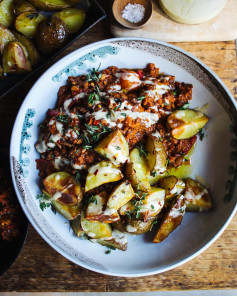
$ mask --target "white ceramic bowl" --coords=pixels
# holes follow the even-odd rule
[[[105,274],[130,277],[150,275],[166,271],[182,264],[196,256],[205,249],[219,236],[229,223],[236,210],[237,190],[235,185],[237,168],[236,136],[230,126],[237,126],[237,106],[229,91],[217,76],[200,61],[186,52],[172,45],[147,39],[125,38],[118,38],[95,43],[77,50],[62,59],[45,72],[32,88],[23,103],[17,116],[12,134],[10,152],[11,171],[15,189],[21,205],[31,223],[43,238],[58,252],[73,262],[88,269]],[[206,135],[203,141],[199,141],[193,156],[193,169],[191,177],[201,176],[209,183],[214,207],[212,211],[205,213],[186,213],[181,225],[166,240],[159,244],[152,243],[152,233],[140,236],[129,236],[128,251],[112,251],[109,255],[105,254],[105,248],[74,236],[64,218],[58,214],[56,215],[49,209],[42,212],[39,207],[39,201],[35,198],[40,192],[38,172],[36,168],[35,159],[40,158],[34,147],[40,133],[37,125],[43,121],[48,108],[54,108],[59,87],[65,84],[69,75],[79,75],[100,64],[102,69],[112,65],[120,67],[131,68],[145,67],[150,62],[155,63],[162,72],[176,76],[176,80],[193,84],[193,98],[190,107],[200,107],[204,104],[209,103],[207,114],[210,118]]]

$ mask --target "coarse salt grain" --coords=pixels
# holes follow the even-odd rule
[[[137,23],[141,21],[144,17],[145,13],[145,8],[143,5],[139,4],[134,4],[128,3],[130,4],[127,4],[122,12],[122,17],[126,20],[132,23]]]

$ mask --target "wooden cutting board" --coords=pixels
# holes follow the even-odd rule
[[[155,39],[167,42],[203,41],[227,41],[237,39],[237,0],[228,0],[225,7],[219,15],[210,21],[197,25],[189,25],[176,22],[171,19],[163,12],[158,3],[158,0],[153,0],[153,13],[150,22],[140,29],[136,30],[132,30],[124,28],[113,19],[111,19],[111,24],[110,26],[112,34],[117,37],[142,37]]]

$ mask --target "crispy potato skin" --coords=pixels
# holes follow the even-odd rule
[[[123,178],[123,176],[120,170],[112,163],[108,161],[101,161],[100,163],[96,164],[90,168],[89,168],[87,177],[86,178],[85,192],[86,192],[101,185],[106,183],[115,182]]]
[[[19,74],[26,73],[31,71],[31,65],[27,57],[27,53],[24,47],[18,42],[13,41],[8,43],[7,44],[4,48],[3,54],[3,58],[2,60],[4,73],[10,73]]]
[[[152,227],[156,218],[157,217],[153,217],[151,218],[147,221],[137,219],[135,220],[128,219],[127,217],[123,217],[121,220],[113,224],[113,227],[118,230],[122,232],[126,232],[130,234],[137,235],[143,234],[151,230]]]
[[[166,161],[167,157],[165,149],[161,141],[155,137],[154,137],[150,135],[148,137],[147,135],[146,146],[146,151],[148,151],[147,159],[150,169],[151,172],[154,171],[163,173],[166,169]]]
[[[185,208],[184,199],[183,195],[179,195],[178,197],[174,199],[174,202],[170,209],[164,217],[161,223],[158,228],[158,230],[153,240],[154,243],[159,243],[168,237],[170,234],[172,232],[180,225],[183,218],[183,216],[185,212]]]
[[[58,202],[64,205],[72,205],[70,206],[77,205],[82,199],[82,192],[80,184],[75,182],[75,178],[70,174],[66,172],[57,172],[50,175],[43,180],[43,183],[48,193],[52,196],[55,194],[59,193],[59,195],[57,199]]]
[[[129,160],[129,149],[128,144],[126,140],[120,130],[116,130],[112,132],[99,143],[94,149],[96,152],[103,156],[107,158],[116,165],[118,166],[122,163],[124,163]]]
[[[16,41],[16,39],[14,35],[13,35],[9,29],[4,26],[0,24],[0,52],[3,53],[4,46],[9,42],[14,41]]]
[[[34,66],[39,60],[39,54],[35,46],[31,40],[25,36],[15,31],[12,31],[12,32],[16,38],[26,49],[28,53],[28,56],[32,66]]]
[[[14,11],[15,15],[18,15],[24,12],[37,12],[36,8],[31,4],[27,1],[23,0],[15,0],[14,3]]]
[[[185,183],[186,183],[184,198],[185,199],[186,211],[191,212],[196,212],[207,211],[211,209],[212,208],[212,204],[209,193],[206,188],[197,181],[190,178],[187,178]]]
[[[176,176],[170,175],[172,176],[167,176],[160,180],[159,182],[159,186],[164,189],[165,189],[166,193],[166,199],[170,199],[171,198],[175,195],[182,193],[184,193],[183,192],[185,188],[185,184],[180,178],[179,180]]]
[[[48,20],[46,20],[40,23],[38,26],[36,34],[36,42],[38,47],[41,52],[45,54],[49,54],[59,49],[64,45],[67,40],[68,36],[68,31],[66,25],[60,18],[56,17],[52,17]]]
[[[125,172],[127,178],[131,183],[134,188],[138,190],[138,189],[145,192],[150,192],[151,188],[150,184],[147,178],[147,174],[149,170],[148,167],[146,160],[143,154],[141,156],[138,148],[134,148],[130,153],[130,158],[131,162],[127,163],[126,164]]]
[[[102,240],[100,239],[96,240],[96,242],[104,246],[110,247],[122,250],[122,251],[126,251],[127,249],[127,243],[120,243],[116,241],[116,240],[112,238],[113,239],[107,240]]]
[[[77,32],[81,27],[83,24],[85,20],[85,13],[82,9],[76,8],[66,8],[62,10],[55,13],[54,12],[54,16],[61,18],[65,23],[70,34]]]
[[[174,111],[171,115],[168,116],[167,121],[167,126],[168,128],[171,132],[172,136],[176,139],[186,139],[190,138],[198,133],[200,129],[204,128],[207,123],[209,119],[206,115],[201,112],[189,109],[185,109],[187,110],[178,110]]]
[[[81,217],[79,214],[76,218],[70,221],[70,224],[72,228],[74,233],[77,237],[81,237],[84,233],[84,232],[81,226]]]
[[[110,194],[107,204],[107,205],[109,208],[113,208],[117,210],[122,206],[128,202],[129,200],[133,198],[135,194],[131,185],[129,181],[124,181],[116,187],[115,187],[114,191]]]
[[[42,191],[47,198],[51,203],[56,211],[60,214],[65,218],[70,221],[70,220],[74,220],[81,212],[81,205],[79,202],[77,205],[73,206],[68,205],[64,205],[54,199],[53,198],[47,191],[43,190]]]
[[[63,0],[29,0],[29,2],[39,9],[42,10],[47,11],[51,11],[63,9],[69,7],[70,7],[70,5],[69,1]]]
[[[6,27],[10,27],[12,25],[14,18],[14,0],[4,0],[0,1],[0,24]]]
[[[111,237],[112,235],[112,229],[110,225],[110,224],[103,223],[99,222],[93,222],[86,219],[85,220],[84,213],[83,211],[81,214],[81,226],[84,232],[90,237],[94,239],[100,239],[106,237]]]
[[[31,38],[35,37],[38,27],[38,26],[41,22],[45,20],[45,16],[43,14],[36,12],[24,12],[20,14],[19,14],[15,20],[15,26],[16,30],[29,38]]]

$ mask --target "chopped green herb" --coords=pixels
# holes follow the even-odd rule
[[[151,205],[151,209],[154,210],[154,205]]]
[[[173,92],[174,96],[177,96],[177,91],[175,89]]]
[[[39,205],[41,210],[44,211],[45,209],[50,207],[51,205],[50,201],[49,201],[47,196],[43,193],[42,194],[38,194],[36,198],[39,199],[40,204]]]
[[[143,154],[145,157],[148,155],[148,151],[145,150],[143,144],[141,143],[136,147],[138,148],[140,153],[139,152],[140,158]]]
[[[137,98],[137,101],[142,102],[143,101],[145,97],[143,96],[141,96]]]
[[[75,178],[76,183],[79,183],[80,181],[81,176],[79,171],[76,171]]]
[[[204,139],[205,135],[205,133],[203,129],[200,129],[199,132],[199,136],[201,141]]]
[[[118,146],[116,146],[116,150],[120,150],[122,149]]]
[[[151,176],[154,177],[155,177],[159,174],[158,173],[157,171],[153,171],[152,173],[151,171]]]
[[[189,103],[184,104],[181,108],[178,109],[182,110],[186,110],[189,106]]]
[[[51,203],[51,209],[52,211],[56,216],[57,212],[53,205]]]
[[[65,123],[68,122],[68,116],[66,115],[60,115],[57,117],[57,121]]]
[[[131,216],[129,211],[126,211],[125,213],[130,220],[131,218]]]
[[[106,249],[105,254],[110,254],[111,253],[111,249],[107,250]]]
[[[38,17],[39,14],[36,12],[28,14],[27,13],[27,18],[29,18],[30,20],[34,20],[33,19]]]
[[[93,195],[91,195],[88,199],[87,203],[88,201],[88,205],[89,203],[93,203],[97,205],[97,200],[95,196]]]
[[[122,113],[120,114],[126,118],[127,116],[127,114],[126,113]]]
[[[124,194],[126,193],[125,190],[120,191]]]

